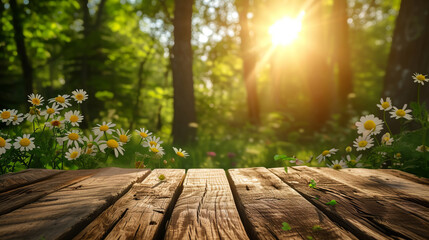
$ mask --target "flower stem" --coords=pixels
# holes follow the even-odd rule
[[[386,116],[386,111],[383,111],[383,116],[384,122],[386,126],[386,128],[387,128],[389,132],[391,137],[393,136],[393,135],[388,124],[387,123],[386,118],[385,114]]]
[[[420,100],[419,102],[420,98],[420,84],[418,84],[417,95],[417,102],[420,108]]]

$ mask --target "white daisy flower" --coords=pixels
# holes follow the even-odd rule
[[[128,134],[129,130],[126,131],[126,132],[122,129],[117,129],[116,132],[117,136],[117,140],[123,143],[124,144],[128,143],[129,142],[131,138],[131,134]]]
[[[388,132],[384,134],[381,139],[382,144],[387,145],[392,145],[392,144],[394,140],[394,139],[390,137],[390,132],[389,134]]]
[[[68,132],[67,132],[65,137],[62,137],[62,143],[67,142],[67,147],[68,147],[73,144],[74,144],[75,147],[79,147],[79,144],[84,144],[82,137],[81,138],[79,130],[72,130]]]
[[[17,137],[14,144],[13,145],[15,149],[22,151],[29,151],[35,148],[34,139],[34,137],[31,137],[30,134],[24,134],[23,137]]]
[[[350,167],[362,167],[362,163],[359,163],[360,160],[362,156],[362,154],[360,154],[356,159],[352,159],[350,155],[347,155],[346,157],[347,161],[347,165]]]
[[[177,155],[183,158],[185,158],[189,156],[190,155],[180,148],[178,149],[174,147],[173,148],[173,149]]]
[[[87,92],[82,89],[77,89],[72,92],[72,96],[73,98],[76,102],[81,104],[84,101],[88,99],[88,97]]]
[[[17,115],[18,111],[13,109],[4,109],[0,111],[0,116],[1,122],[9,123],[13,121],[14,117],[14,115]]]
[[[327,158],[325,157],[330,157],[338,151],[338,149],[333,148],[329,150],[325,150],[318,156],[315,158],[317,159],[319,163],[325,160]]]
[[[372,115],[362,116],[360,119],[360,121],[355,123],[358,129],[358,134],[372,134],[376,135],[376,134],[380,133],[383,128],[383,121],[371,114]]]
[[[328,164],[327,166],[336,170],[341,170],[339,169],[347,168],[347,164],[342,160],[338,161],[340,160],[334,160],[331,165]]]
[[[70,99],[68,98],[71,96],[67,95],[58,95],[57,97],[49,99],[49,102],[52,103],[56,103],[61,106],[61,107],[66,108],[72,105],[69,103]]]
[[[421,145],[417,147],[416,150],[416,151],[421,152],[429,152],[429,147],[424,145]]]
[[[81,123],[83,119],[83,117],[80,113],[80,112],[76,110],[74,111],[69,111],[65,113],[65,120],[66,122],[70,122],[72,126],[76,126],[75,127],[79,126],[79,123]]]
[[[389,113],[391,114],[391,118],[399,119],[400,118],[404,118],[411,121],[412,117],[409,113],[413,112],[411,111],[413,110],[407,109],[406,110],[407,104],[405,104],[402,109],[399,109],[395,107],[393,107],[393,110]]]
[[[114,139],[111,139],[107,141],[101,141],[101,143],[99,146],[101,151],[104,153],[106,148],[109,148],[114,150],[115,157],[117,158],[119,154],[123,155],[124,154],[124,150],[122,146],[123,145],[122,142],[118,142]]]
[[[116,126],[116,124],[112,123],[111,122],[107,123],[103,121],[104,122],[100,125],[101,124],[97,124],[97,127],[94,127],[93,130],[94,134],[97,135],[103,135],[104,133],[111,134],[112,134],[113,129],[110,129]]]
[[[28,97],[28,102],[32,104],[34,106],[38,106],[42,104],[44,100],[44,99],[41,95],[32,93]]]
[[[60,128],[64,128],[64,120],[60,120],[59,116],[58,118],[54,119],[52,119],[52,120],[45,123],[45,125],[49,127],[51,129],[53,129],[55,127]]]
[[[144,139],[153,134],[147,130],[144,129],[146,128],[140,128],[140,130],[134,130],[140,135],[142,139]]]
[[[10,140],[12,139],[5,139],[2,137],[0,137],[0,155],[4,154],[8,148],[9,149],[10,149],[12,144],[8,142],[12,141]]]
[[[359,136],[354,142],[354,147],[358,148],[355,150],[359,151],[371,148],[373,146],[374,146],[372,137],[367,136]]]
[[[74,160],[79,158],[82,152],[82,149],[79,147],[73,147],[75,148],[70,148],[66,153],[65,155],[66,159],[70,160]]]
[[[55,117],[53,116],[57,115],[61,113],[59,111],[63,108],[61,108],[56,104],[58,103],[53,103],[51,107],[47,106],[46,105],[46,110],[43,111],[39,114],[45,117],[47,121],[50,117]]]
[[[13,115],[13,119],[12,121],[7,123],[8,126],[11,122],[14,125],[19,125],[24,119],[24,114],[20,113],[19,114],[15,114]]]
[[[429,79],[425,78],[428,76],[426,75],[425,75],[418,73],[413,73],[415,74],[411,77],[415,80],[413,81],[422,85],[424,85],[424,83],[429,81]]]
[[[394,158],[397,159],[401,159],[402,156],[401,153],[396,153],[395,155],[394,153]]]
[[[149,147],[149,151],[154,153],[158,156],[163,156],[165,154],[164,151],[163,146],[162,148],[159,144],[155,144],[157,145],[151,146]]]
[[[97,147],[98,146],[100,145],[100,137],[103,135],[99,135],[94,139],[93,140],[93,135],[90,134],[89,137],[84,136],[83,138],[86,146],[83,150],[83,153],[88,155],[95,156],[98,150]]]
[[[31,106],[29,112],[23,117],[27,119],[27,121],[32,122],[33,122],[35,118],[40,119],[41,113],[41,111],[35,107],[33,106]]]
[[[153,146],[159,144],[159,145],[163,143],[163,141],[160,141],[160,138],[155,136],[151,136],[147,137],[145,142],[142,143],[142,146],[145,147]]]
[[[380,100],[380,104],[377,104],[377,106],[378,106],[380,110],[385,111],[387,111],[391,109],[392,107],[392,103],[390,97],[387,97],[385,101],[384,101],[382,97]]]

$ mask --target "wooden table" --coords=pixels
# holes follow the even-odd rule
[[[191,169],[186,172],[182,169],[158,169],[154,170],[109,168],[90,170],[69,171],[34,169],[0,176],[0,239],[195,239],[429,239],[429,180],[394,170],[346,169],[339,171],[326,168],[292,167],[286,174],[282,168],[260,168],[231,169],[226,172],[221,169]],[[310,188],[309,183],[313,178],[317,183],[316,188]],[[289,224],[290,230],[282,230],[284,221]],[[163,182],[157,178],[162,173],[166,178]],[[337,204],[327,205],[331,200],[335,200]]]

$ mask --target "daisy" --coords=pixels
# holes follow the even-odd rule
[[[55,103],[53,103],[51,107],[47,106],[46,105],[46,110],[42,111],[40,114],[40,115],[45,116],[46,120],[48,120],[51,116],[54,117],[54,116],[59,114],[60,112],[58,111],[62,109]]]
[[[40,119],[41,114],[40,110],[33,106],[32,108],[31,106],[29,112],[23,117],[27,119],[27,121],[33,122],[35,118]]]
[[[30,134],[24,134],[23,137],[17,137],[14,144],[13,145],[15,149],[19,149],[21,151],[29,151],[35,148],[34,142],[34,138],[31,137]]]
[[[373,139],[368,136],[359,136],[354,142],[354,147],[358,148],[355,150],[359,151],[371,148],[374,144],[373,143]]]
[[[383,122],[372,114],[371,115],[363,116],[360,119],[360,121],[355,123],[355,124],[358,128],[358,134],[378,134],[383,128],[382,126]]]
[[[140,135],[142,139],[144,139],[153,134],[151,133],[147,130],[144,129],[146,128],[140,128],[140,130],[134,130]]]
[[[44,100],[44,99],[41,95],[32,93],[28,97],[28,102],[32,104],[34,106],[38,106],[42,104]]]
[[[183,158],[185,158],[189,156],[189,154],[185,151],[180,148],[178,149],[174,147],[173,148],[173,149],[177,155]]]
[[[74,160],[79,158],[82,152],[82,149],[79,147],[73,147],[75,148],[70,148],[66,153],[65,155],[66,159],[70,160]]]
[[[81,123],[83,119],[83,117],[80,113],[79,111],[69,111],[65,113],[65,120],[66,122],[70,122],[72,126],[74,126],[78,127],[79,125],[79,123]]]
[[[424,83],[429,81],[429,79],[426,79],[427,76],[422,74],[416,73],[415,72],[412,78],[415,80],[413,81],[422,85],[424,85]]]
[[[126,131],[126,132],[122,129],[117,129],[116,132],[118,137],[117,139],[124,144],[128,143],[129,142],[131,138],[131,134],[128,135],[129,130]]]
[[[158,144],[157,144],[153,146],[150,146],[149,151],[154,153],[158,156],[162,156],[164,155],[164,151],[163,147],[162,147]]]
[[[0,137],[0,155],[4,154],[6,151],[6,150],[11,148],[11,143],[8,143],[12,140],[10,139],[5,139],[2,137]]]
[[[100,145],[100,140],[99,140],[102,135],[98,135],[95,139],[93,139],[93,135],[90,134],[89,137],[84,136],[83,139],[85,143],[86,147],[84,148],[83,153],[88,155],[95,156],[98,150],[96,146]]]
[[[402,156],[401,153],[396,153],[395,155],[394,153],[394,158],[397,159],[401,159]]]
[[[159,144],[159,145],[163,143],[163,141],[160,141],[160,138],[155,136],[151,136],[147,137],[145,142],[142,143],[142,146],[145,147],[153,146]]]
[[[350,155],[347,155],[346,157],[347,161],[347,165],[350,167],[362,167],[362,163],[359,163],[360,160],[362,156],[362,154],[360,155],[355,159],[351,159]]]
[[[84,101],[88,99],[88,97],[87,92],[82,89],[76,89],[76,90],[72,92],[72,96],[76,102],[80,104]]]
[[[58,95],[57,97],[49,99],[49,102],[52,103],[56,103],[61,106],[61,107],[66,108],[72,105],[69,102],[70,99],[68,98],[71,96],[67,95]]]
[[[107,141],[101,141],[100,148],[100,150],[104,153],[106,148],[109,148],[114,150],[115,157],[117,158],[119,154],[119,152],[122,156],[124,154],[124,150],[122,146],[122,142],[118,142],[114,139],[111,139]]]
[[[14,125],[19,125],[24,119],[24,114],[20,113],[19,114],[15,114],[11,117],[13,117],[12,121],[7,123],[8,126],[11,122]]]
[[[395,107],[393,107],[393,110],[389,113],[391,114],[391,118],[397,118],[395,119],[404,118],[408,120],[411,120],[412,118],[412,117],[409,113],[413,111],[409,109],[406,109],[407,105],[406,103],[401,110]]]
[[[64,126],[64,120],[60,120],[60,118],[57,118],[45,123],[45,125],[49,127],[51,129],[55,128],[55,127],[59,128],[63,128]]]
[[[392,145],[392,143],[394,140],[394,139],[390,137],[390,132],[389,134],[388,132],[384,134],[381,139],[382,144],[388,145]]]
[[[75,147],[79,147],[79,143],[82,144],[84,144],[83,139],[81,138],[79,130],[72,130],[68,132],[67,132],[65,137],[62,137],[62,143],[67,142],[67,147],[68,147],[73,144],[74,144]]]
[[[2,122],[8,123],[12,122],[14,117],[12,116],[17,115],[17,112],[18,114],[17,110],[11,109],[13,110],[9,109],[4,109],[0,111],[0,118]]]
[[[103,135],[104,133],[111,134],[112,134],[113,129],[110,129],[116,126],[116,124],[110,123],[112,122],[107,123],[103,121],[103,123],[101,125],[99,124],[96,125],[98,126],[93,128],[93,133],[94,131],[95,135]]]
[[[330,157],[338,151],[338,149],[333,148],[329,150],[325,150],[318,156],[315,158],[317,159],[319,163],[325,160],[327,158],[325,157]]]
[[[429,147],[424,145],[421,145],[417,147],[416,150],[416,151],[421,152],[429,152]]]
[[[388,96],[384,102],[383,98],[380,99],[380,104],[377,104],[377,106],[378,106],[380,110],[387,111],[391,109],[392,107],[392,103],[390,98]]]
[[[331,163],[333,164],[331,165],[328,164],[327,166],[336,170],[341,170],[339,169],[347,168],[347,164],[342,160],[338,161],[339,160],[335,160]]]

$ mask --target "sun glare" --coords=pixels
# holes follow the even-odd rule
[[[272,43],[275,45],[281,45],[285,46],[288,45],[298,38],[298,35],[301,30],[302,26],[302,20],[305,14],[305,11],[301,11],[299,15],[295,18],[292,18],[287,16],[275,22],[269,29],[269,35],[270,33],[272,39]]]

